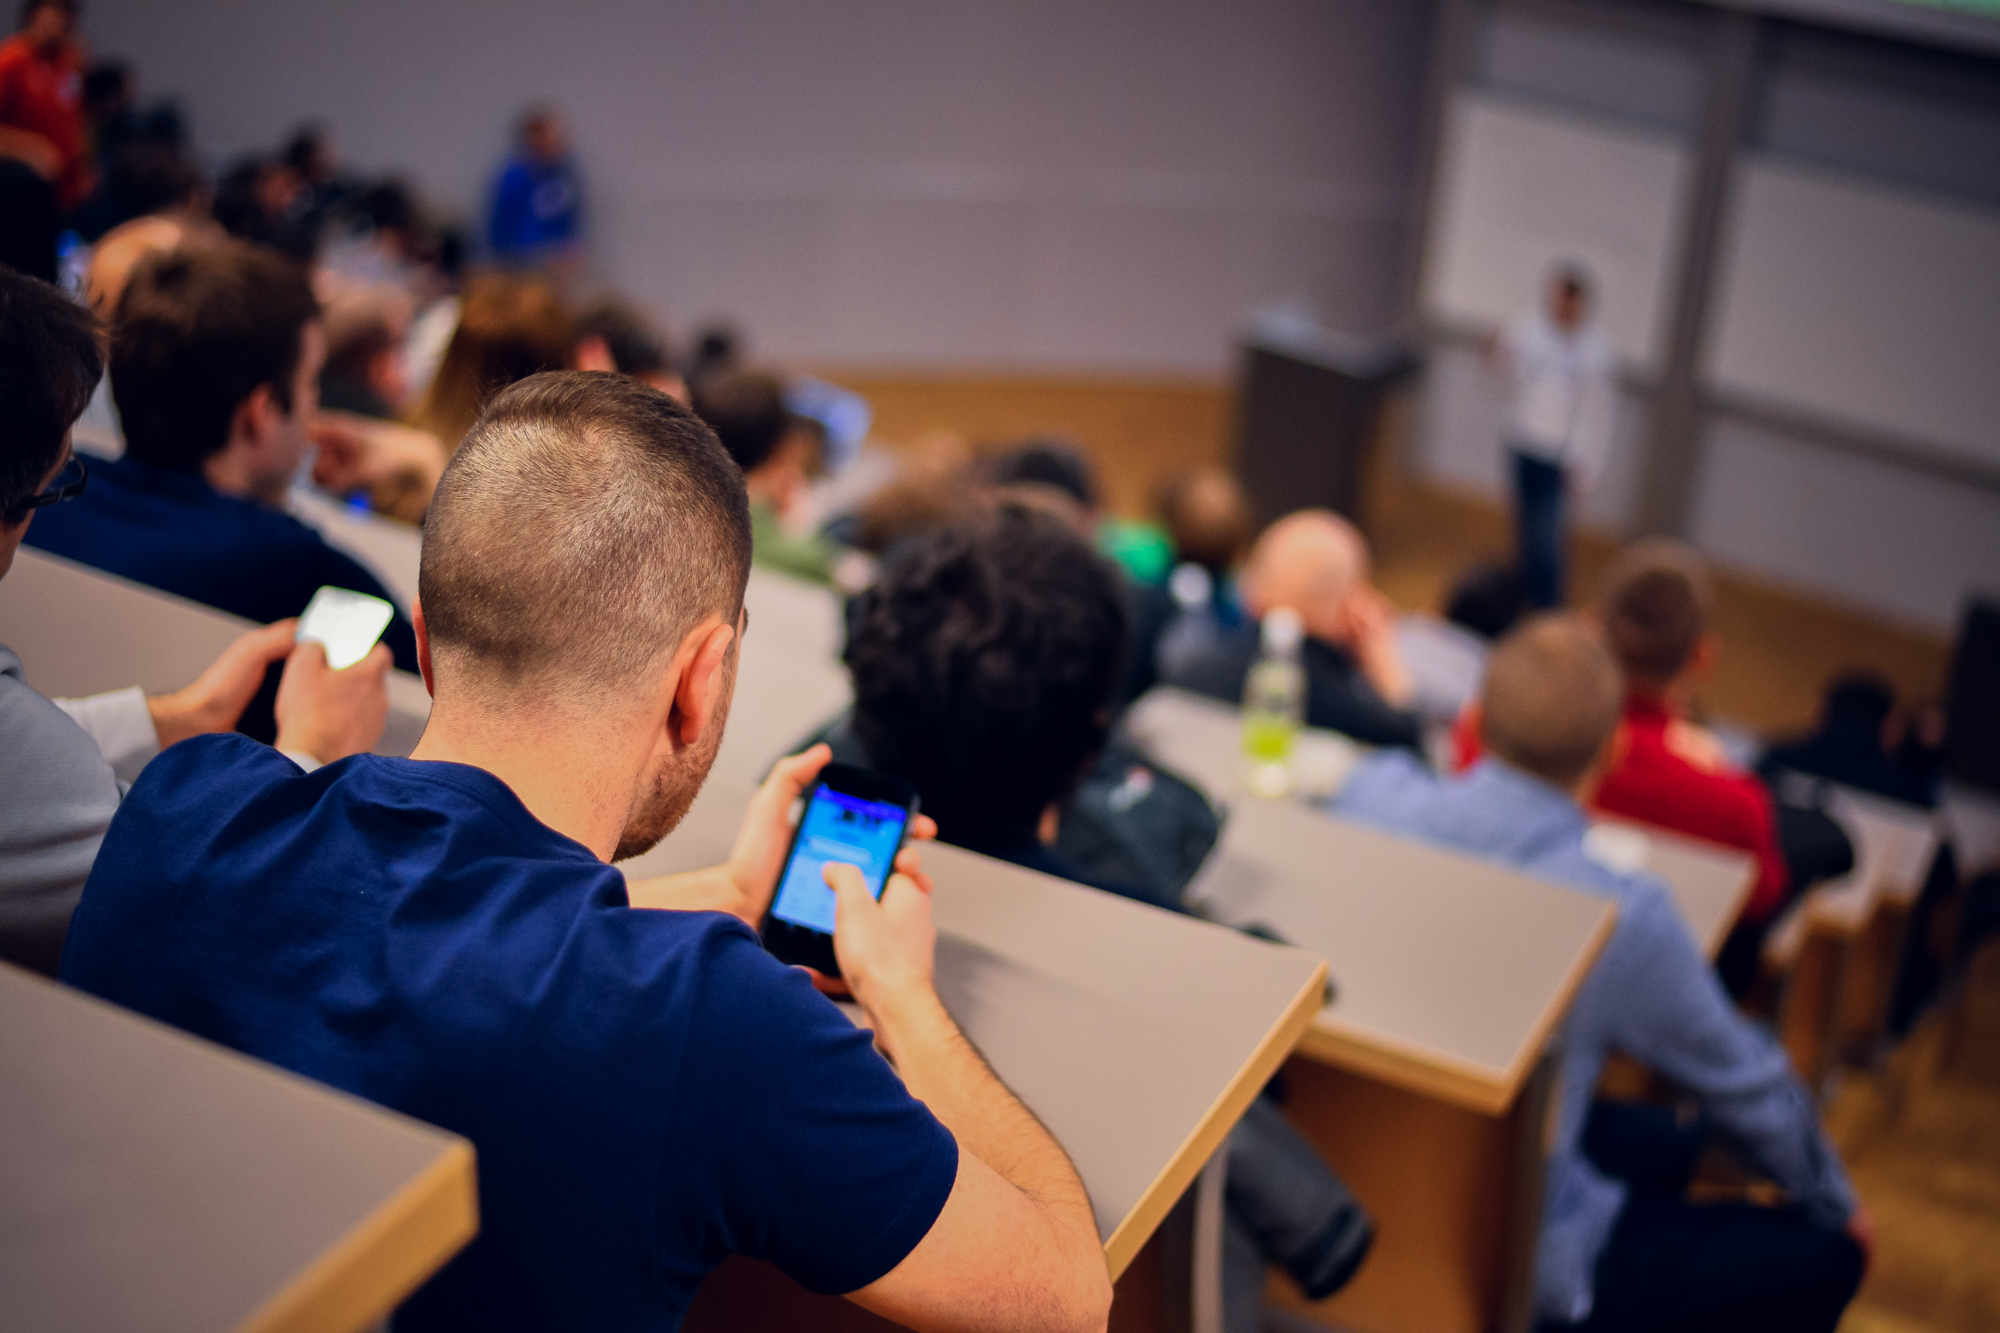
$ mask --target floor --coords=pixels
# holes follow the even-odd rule
[[[1959,1333],[2000,1329],[2000,941],[1994,941],[1953,994],[1874,1070],[1850,1071],[1828,1103],[1828,1121],[1881,1232],[1878,1253],[1863,1291],[1843,1322],[1842,1333]],[[1235,410],[1228,391],[1215,383],[1018,375],[902,375],[828,372],[872,399],[880,437],[914,446],[949,435],[975,449],[1038,434],[1063,434],[1081,443],[1099,467],[1110,510],[1143,516],[1159,483],[1187,467],[1228,458]],[[1863,666],[1884,674],[1908,701],[1936,696],[1948,667],[1948,644],[1728,570],[1719,570],[1715,623],[1723,642],[1722,658],[1697,703],[1716,717],[1769,733],[1807,725],[1825,683],[1840,671]],[[1367,523],[1382,588],[1406,609],[1435,609],[1459,570],[1509,548],[1507,515],[1490,501],[1430,489],[1384,465],[1370,481]],[[1576,541],[1576,585],[1581,596],[1617,546],[1611,536],[1584,533]],[[1383,454],[1394,457],[1396,422],[1391,421]]]

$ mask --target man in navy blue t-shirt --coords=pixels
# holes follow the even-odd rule
[[[468,1136],[478,1150],[481,1235],[398,1312],[399,1329],[656,1329],[676,1326],[704,1275],[730,1253],[768,1259],[811,1290],[839,1294],[915,1328],[1102,1328],[1111,1291],[1089,1201],[1060,1147],[981,1062],[936,998],[927,885],[908,851],[879,904],[843,866],[828,874],[839,898],[835,944],[844,975],[894,1070],[804,975],[765,954],[754,935],[788,842],[790,807],[828,757],[823,746],[780,764],[753,802],[727,865],[628,887],[611,863],[657,844],[691,804],[716,754],[733,688],[751,541],[742,480],[710,431],[668,397],[617,375],[567,372],[535,376],[499,394],[459,449],[430,510],[415,627],[435,709],[410,760],[359,756],[310,772],[238,736],[189,741],[153,762],[113,822],[71,929],[62,976],[85,990]]]

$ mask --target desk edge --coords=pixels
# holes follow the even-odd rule
[[[478,1224],[473,1149],[455,1138],[440,1155],[238,1325],[237,1333],[350,1333],[382,1319],[477,1234]]]
[[[1605,902],[1594,928],[1504,1070],[1348,1024],[1327,1011],[1316,1016],[1299,1043],[1299,1055],[1484,1115],[1497,1116],[1508,1112],[1554,1029],[1558,1026],[1615,927],[1616,907]]]
[[[1322,1005],[1329,965],[1322,960],[1233,1078],[1105,1242],[1106,1261],[1114,1281],[1120,1276],[1223,1142],[1228,1133],[1296,1045]]]

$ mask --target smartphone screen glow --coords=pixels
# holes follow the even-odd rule
[[[793,854],[777,892],[771,913],[786,922],[831,934],[834,929],[835,895],[823,879],[823,867],[830,862],[844,862],[858,866],[871,893],[880,896],[902,840],[906,811],[897,805],[869,800],[821,787],[806,808]]]
[[[366,656],[394,618],[395,608],[382,598],[325,585],[317,590],[302,615],[294,637],[297,642],[319,642],[325,647],[329,666],[339,670],[351,666]]]

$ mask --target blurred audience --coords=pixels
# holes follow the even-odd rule
[[[89,492],[43,516],[28,536],[31,545],[264,623],[299,614],[319,587],[329,584],[393,600],[370,572],[281,509],[308,447],[308,429],[316,411],[324,335],[316,302],[300,270],[278,255],[242,243],[226,242],[151,257],[137,267],[119,303],[109,369],[127,446],[122,458],[93,464]],[[408,619],[399,611],[384,638],[401,669],[416,670],[415,640]],[[267,741],[274,735],[270,698],[260,697],[242,719],[247,734]]]
[[[293,168],[280,159],[252,155],[237,162],[218,182],[211,210],[216,221],[230,236],[275,250],[301,264],[312,264],[317,256],[319,238],[313,218],[308,214],[304,183]]]
[[[1496,646],[1483,685],[1479,720],[1486,756],[1464,775],[1440,780],[1412,756],[1392,751],[1364,762],[1336,802],[1338,814],[1491,860],[1607,899],[1618,907],[1615,930],[1574,1001],[1561,1041],[1561,1064],[1535,1283],[1535,1307],[1544,1328],[1759,1328],[1832,1333],[1860,1280],[1874,1232],[1819,1121],[1815,1101],[1772,1036],[1737,1012],[1696,947],[1665,884],[1650,874],[1609,871],[1583,850],[1589,820],[1580,803],[1618,762],[1614,740],[1626,702],[1626,682],[1592,628],[1574,616],[1548,615],[1529,621]],[[1784,1207],[1688,1201],[1687,1188],[1704,1134],[1712,1128],[1790,1194]],[[1671,1110],[1592,1101],[1606,1060],[1614,1051],[1635,1058],[1699,1100],[1701,1119],[1682,1126]]]
[[[507,386],[540,371],[571,368],[577,343],[573,318],[552,284],[531,274],[489,273],[469,279],[460,298],[458,320],[433,378],[411,421],[438,438],[448,450],[454,451],[489,397]]]
[[[76,700],[48,700],[27,685],[21,660],[0,644],[0,959],[55,975],[67,927],[123,789],[160,750],[190,736],[233,728],[274,664],[284,663],[276,720],[276,745],[310,763],[328,763],[374,745],[386,720],[386,648],[345,671],[330,671],[319,644],[294,644],[295,621],[284,619],[238,638],[199,678],[181,690],[148,697],[136,687]],[[90,477],[69,450],[68,433],[102,373],[98,328],[88,312],[44,283],[0,268],[0,396],[10,427],[0,438],[0,577],[4,577],[32,523],[86,492]]]
[[[1333,730],[1368,744],[1420,747],[1422,723],[1412,708],[1416,690],[1396,645],[1388,602],[1370,583],[1366,542],[1352,524],[1330,511],[1308,510],[1277,520],[1258,540],[1238,582],[1247,619],[1234,629],[1224,630],[1180,660],[1166,682],[1232,703],[1240,702],[1246,678],[1258,654],[1260,619],[1272,609],[1285,606],[1298,614],[1307,633],[1302,653],[1307,682],[1306,724]]]

